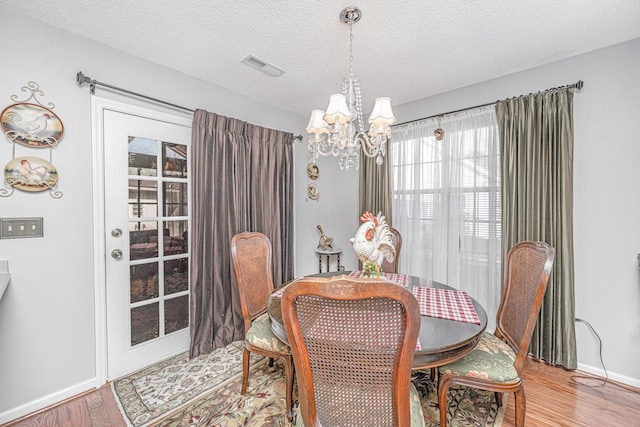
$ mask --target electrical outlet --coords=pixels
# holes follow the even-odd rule
[[[0,218],[0,239],[22,238],[43,237],[43,217],[34,217],[32,218]]]

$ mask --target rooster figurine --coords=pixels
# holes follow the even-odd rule
[[[356,233],[355,237],[350,239],[350,241],[358,258],[363,264],[363,277],[380,277],[380,267],[384,259],[391,263],[394,259],[396,254],[393,238],[385,218],[380,211],[376,217],[369,212],[365,212],[360,218],[363,224],[359,228]]]

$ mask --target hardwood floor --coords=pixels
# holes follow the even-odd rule
[[[530,427],[590,426],[640,426],[640,390],[624,384],[608,381],[604,384],[604,378],[595,376],[579,371],[569,371],[529,359],[525,371],[524,383],[527,403],[525,426]],[[514,397],[510,395],[503,425],[506,427],[515,425]]]
[[[74,398],[69,399],[55,406],[1,426],[46,427],[123,427],[127,426],[120,412],[109,385],[105,385],[101,389],[83,394]]]
[[[640,425],[640,389],[635,389],[628,386],[610,381],[603,385],[604,379],[578,371],[568,371],[535,361],[529,360],[525,369],[525,389],[527,398],[526,427],[593,426],[633,426]],[[82,395],[64,402],[54,407],[9,423],[4,426],[25,427],[92,426],[96,427],[113,426],[126,426],[109,387],[105,386],[99,390]],[[509,395],[503,427],[514,427],[514,397]]]

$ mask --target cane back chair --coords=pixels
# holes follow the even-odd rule
[[[272,273],[272,253],[270,240],[263,234],[256,232],[243,232],[233,236],[231,244],[232,258],[239,291],[245,330],[245,338],[243,356],[243,377],[241,394],[246,394],[249,372],[249,361],[251,352],[268,357],[272,366],[274,358],[281,360],[284,366],[286,389],[286,413],[288,420],[292,421],[292,401],[294,370],[293,361],[290,347],[278,339],[271,330],[270,319],[266,311],[267,300],[274,289]]]
[[[383,261],[381,266],[381,270],[386,273],[398,273],[398,265],[401,247],[402,247],[402,238],[400,232],[394,228],[389,228],[390,233],[391,231],[393,244],[395,248],[395,257],[393,261],[389,263],[385,258]]]
[[[424,420],[418,394],[411,382],[411,371],[420,325],[420,313],[416,299],[407,289],[383,279],[353,279],[343,275],[331,278],[304,278],[296,280],[285,289],[282,302],[283,319],[295,362],[300,409],[296,425],[315,426],[359,425],[364,426],[424,426]]]
[[[484,333],[477,347],[470,353],[461,359],[439,368],[438,396],[440,411],[441,426],[446,427],[446,402],[448,389],[453,383],[495,392],[499,405],[503,392],[515,392],[515,405],[516,427],[524,426],[526,406],[522,377],[524,365],[535,326],[548,282],[556,251],[546,243],[525,241],[514,245],[507,254],[504,289],[496,318],[496,330],[494,334]]]

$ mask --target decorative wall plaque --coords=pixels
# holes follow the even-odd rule
[[[4,169],[4,173],[5,181],[11,186],[20,190],[31,192],[37,192],[46,190],[50,190],[55,187],[58,179],[58,174],[56,168],[49,162],[43,159],[36,157],[25,156],[14,159],[8,162]]]
[[[25,146],[33,148],[43,148],[55,146],[63,136],[64,130],[61,120],[50,110],[37,104],[25,103],[19,103],[8,106],[0,115],[0,126],[9,139]]]
[[[12,95],[11,99],[14,103],[5,108],[0,115],[0,127],[12,145],[12,151],[11,160],[4,166],[4,181],[8,188],[0,188],[0,197],[10,197],[16,189],[27,192],[38,192],[49,190],[51,197],[60,198],[64,194],[56,189],[58,178],[58,172],[52,163],[53,148],[59,143],[64,134],[64,127],[59,117],[52,111],[55,106],[51,101],[45,106],[38,100],[38,96],[44,96],[37,83],[30,81],[27,85],[22,87],[22,91],[31,93],[27,99],[19,100],[17,95]],[[49,161],[39,157],[29,156],[16,157],[16,145],[38,149],[49,148]]]

